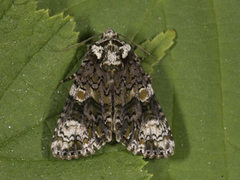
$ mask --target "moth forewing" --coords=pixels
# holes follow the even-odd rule
[[[137,56],[133,51],[131,46],[118,38],[118,34],[114,32],[113,28],[109,28],[102,34],[102,38],[91,45],[78,71],[72,76],[68,80],[75,77],[75,79],[54,132],[51,146],[53,155],[60,159],[69,159],[83,157],[93,154],[98,149],[106,143],[113,140],[113,135],[115,135],[117,141],[125,145],[129,151],[133,151],[134,154],[141,155],[145,158],[167,158],[174,154],[174,149],[175,145],[170,128],[154,93],[150,76],[144,71]]]

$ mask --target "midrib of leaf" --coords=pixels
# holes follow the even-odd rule
[[[224,115],[223,108],[224,110],[223,103],[223,91],[222,82],[223,84],[222,79],[222,69],[221,58],[220,45],[219,28],[218,22],[216,18],[216,13],[214,0],[212,2],[212,8],[214,13],[214,17],[216,25],[217,40],[218,46],[218,53],[219,67],[220,79],[221,95],[220,100],[221,98],[221,109],[222,125],[223,140],[224,148],[224,164],[226,168],[226,178],[227,180],[229,176],[228,173],[228,169],[226,147],[226,135],[224,129]]]

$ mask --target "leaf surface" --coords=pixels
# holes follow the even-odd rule
[[[171,0],[129,1],[83,1],[74,0],[70,1],[39,1],[37,5],[40,11],[35,12],[35,3],[29,0],[5,1],[0,2],[0,72],[1,76],[0,87],[0,162],[1,177],[8,179],[18,178],[27,179],[82,179],[148,179],[153,175],[151,179],[238,179],[240,170],[240,147],[238,142],[240,134],[239,112],[240,72],[239,54],[240,40],[238,31],[240,24],[240,2],[236,0],[225,1],[221,0],[188,1],[184,0],[175,1]],[[63,49],[104,31],[110,26],[117,32],[129,38],[138,44],[142,44],[146,41],[154,39],[163,32],[174,29],[177,35],[173,45],[160,62],[154,65],[152,74],[154,90],[172,129],[176,147],[174,156],[168,159],[150,160],[143,170],[139,170],[146,164],[139,156],[135,156],[120,144],[103,146],[95,155],[88,158],[70,161],[60,161],[52,157],[50,147],[52,134],[65,101],[72,82],[60,84],[60,80],[70,75],[78,69],[81,64],[80,60],[86,51],[85,46],[58,53],[52,51],[56,49]],[[138,56],[144,56],[144,67],[150,73],[154,61],[137,50]],[[158,47],[152,46],[149,51],[153,54],[160,51],[150,51]],[[40,9],[49,9],[50,19],[47,12]],[[75,26],[75,32],[80,32],[80,36],[72,31]],[[64,12],[64,19],[59,13]]]

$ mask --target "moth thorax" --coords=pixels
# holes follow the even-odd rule
[[[123,62],[122,61],[122,57],[121,59],[120,53],[119,46],[112,44],[111,40],[109,43],[109,44],[104,47],[104,52],[102,62],[100,65],[104,70],[109,71],[119,70],[123,68],[124,66]]]
[[[125,67],[124,66],[123,60],[127,58],[129,53],[130,50],[131,52],[131,46],[128,44],[121,44],[119,41],[115,40],[110,40],[106,42],[103,43],[105,44],[95,44],[91,46],[91,49],[94,55],[101,61],[100,66],[103,70],[108,71],[116,71],[121,69]]]

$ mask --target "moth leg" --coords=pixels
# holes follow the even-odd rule
[[[68,78],[61,80],[61,82],[65,82],[71,80],[76,77],[77,74],[75,72],[73,75]]]

